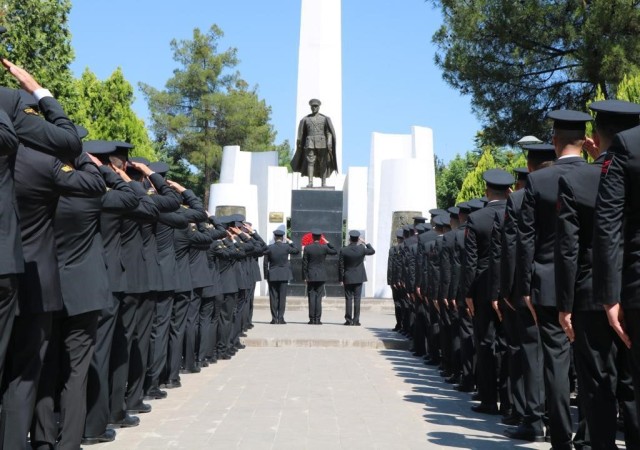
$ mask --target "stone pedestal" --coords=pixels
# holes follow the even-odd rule
[[[343,192],[317,188],[313,189],[296,190],[292,192],[291,217],[291,239],[299,248],[303,236],[315,228],[322,230],[325,237],[337,250],[342,246],[343,238]],[[344,295],[343,290],[338,281],[338,255],[327,257],[326,264],[328,279],[326,283],[326,295],[332,297],[340,297]],[[291,263],[294,280],[289,284],[289,295],[305,296],[305,284],[302,278],[302,254],[291,257]]]

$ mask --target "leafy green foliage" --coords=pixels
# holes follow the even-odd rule
[[[270,122],[271,110],[264,100],[259,99],[256,87],[250,89],[235,69],[239,62],[235,47],[220,52],[217,45],[224,34],[221,29],[214,25],[205,34],[198,28],[193,30],[192,40],[172,41],[171,46],[178,67],[166,83],[164,91],[143,83],[139,84],[151,110],[152,128],[157,142],[174,162],[183,161],[198,172],[197,190],[208,191],[208,186],[219,178],[223,146],[238,145],[245,151],[261,151],[278,150],[283,163],[288,162],[285,153],[288,143],[281,148],[274,145],[275,133]]]
[[[71,0],[5,0],[0,7],[0,25],[7,27],[7,33],[1,37],[4,49],[0,54],[30,72],[39,83],[50,90],[61,103],[67,112],[75,109],[76,101],[72,74],[69,67],[75,56],[71,44],[71,36],[68,26],[68,17],[71,7]],[[0,70],[0,86],[19,87],[12,76],[4,70]]]
[[[624,75],[637,69],[640,63],[640,10],[638,1],[620,0],[591,0],[587,1],[565,0],[430,0],[443,12],[444,24],[432,38],[439,48],[435,63],[444,70],[443,78],[451,85],[465,95],[471,95],[473,109],[484,122],[487,142],[497,145],[509,145],[525,134],[533,134],[543,139],[549,139],[550,129],[543,118],[548,111],[561,108],[582,109],[589,99],[593,98],[598,87],[605,98],[615,97],[615,87],[623,80]]]
[[[70,112],[70,117],[77,123],[85,127],[89,132],[89,139],[119,140],[129,142],[135,146],[131,153],[132,156],[142,156],[153,161],[157,159],[155,150],[147,132],[144,122],[136,115],[131,106],[134,100],[133,86],[126,80],[121,69],[116,69],[106,80],[100,81],[87,67],[79,80],[74,81],[78,100],[76,109]]]

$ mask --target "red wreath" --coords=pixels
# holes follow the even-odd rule
[[[314,242],[312,233],[307,233],[302,237],[301,242],[301,246],[306,246],[311,244]],[[325,235],[321,235],[320,243],[323,244],[327,244],[328,242],[324,236]]]

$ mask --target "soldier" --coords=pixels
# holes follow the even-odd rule
[[[285,244],[284,237],[285,233],[282,229],[278,229],[273,232],[275,242],[268,247],[264,254],[263,265],[263,271],[265,278],[268,282],[269,288],[270,306],[272,319],[270,324],[286,324],[284,317],[286,306],[287,289],[288,283],[292,278],[289,256],[299,254],[300,250],[294,246],[291,240],[287,239]]]
[[[350,240],[349,245],[342,247],[339,253],[338,277],[341,284],[344,288],[345,296],[345,321],[344,325],[349,325],[360,326],[360,306],[362,290],[362,284],[367,281],[366,273],[364,265],[364,260],[365,256],[376,254],[371,244],[367,244],[361,239],[359,230],[351,230],[349,233]]]
[[[505,337],[508,353],[505,357],[508,361],[508,365],[503,359],[503,364],[508,367],[510,395],[512,407],[512,414],[503,418],[502,423],[509,425],[519,425],[525,413],[525,399],[522,363],[523,359],[521,344],[518,329],[516,310],[514,306],[516,295],[514,291],[514,285],[517,232],[517,218],[524,195],[524,188],[529,171],[527,167],[515,169],[517,179],[514,192],[509,195],[503,220],[496,214],[491,241],[491,259],[490,266],[491,290],[489,296],[492,300],[492,305],[501,323]]]
[[[606,313],[593,296],[592,273],[592,258],[593,220],[599,181],[605,156],[616,134],[640,124],[640,105],[616,100],[593,102],[588,108],[596,112],[594,141],[585,146],[595,161],[591,164],[581,166],[560,177],[559,182],[556,248],[555,246],[556,294],[560,322],[570,341],[574,343],[574,355],[580,391],[579,396],[580,405],[588,426],[590,443],[593,448],[616,448],[616,415],[619,402],[624,418],[626,447],[631,448],[640,448],[640,436],[626,349],[608,323]]]
[[[255,284],[262,280],[258,258],[262,256],[267,248],[267,245],[262,238],[249,222],[244,222],[242,228],[243,231],[251,236],[253,240],[254,248],[252,252],[248,256],[248,263],[250,275],[250,279],[254,281],[247,293],[248,298],[243,319],[243,333],[254,327],[252,322],[254,305]]]
[[[454,353],[459,357],[459,335],[456,323],[455,335],[453,332],[454,324],[458,320],[455,316],[455,312],[451,306],[449,300],[451,297],[451,275],[452,255],[455,245],[455,230],[458,226],[458,219],[459,209],[455,207],[448,208],[449,215],[443,217],[444,232],[441,247],[438,278],[439,282],[438,293],[438,302],[440,311],[441,325],[441,345],[443,356],[443,369],[442,374],[449,383],[456,384],[459,382],[459,371],[454,361]]]
[[[395,231],[396,243],[390,247],[387,263],[387,285],[391,287],[394,304],[394,308],[396,320],[396,324],[392,330],[393,331],[402,331],[403,315],[403,301],[397,262],[398,258],[399,248],[402,242],[403,238],[402,228]]]
[[[545,386],[549,388],[546,393],[551,443],[555,450],[572,448],[572,429],[569,399],[570,391],[569,382],[570,346],[567,337],[559,323],[556,301],[553,251],[556,237],[555,222],[559,178],[587,162],[580,156],[585,140],[585,123],[592,120],[590,115],[579,111],[564,110],[549,112],[548,117],[554,120],[554,131],[553,142],[558,158],[551,167],[529,174],[519,222],[518,267],[519,289],[530,312],[540,331],[544,362]],[[535,438],[541,437],[537,428]]]
[[[513,338],[518,340],[522,355],[522,374],[524,394],[524,415],[519,426],[515,429],[506,431],[507,436],[514,438],[538,442],[544,441],[543,417],[545,412],[544,385],[542,370],[542,360],[540,336],[538,327],[526,305],[522,300],[522,295],[519,290],[517,262],[519,258],[517,251],[517,244],[519,237],[518,227],[520,219],[520,213],[525,193],[524,189],[510,195],[510,201],[508,200],[504,223],[505,237],[502,247],[503,255],[501,261],[501,291],[500,295],[503,299],[505,308],[501,308],[504,317],[509,317],[509,305],[515,309],[515,317],[517,336]],[[544,168],[551,164],[556,157],[555,149],[553,145],[541,143],[522,146],[526,152],[528,171],[532,172]],[[512,328],[507,324],[507,331]]]
[[[594,298],[604,305],[610,325],[630,351],[636,407],[640,415],[640,299],[638,288],[640,268],[638,257],[640,249],[636,236],[640,227],[637,213],[640,209],[640,173],[638,162],[640,155],[640,127],[634,127],[616,135],[608,149],[603,164],[595,210],[593,246],[593,278]],[[619,254],[624,244],[624,255]]]
[[[490,245],[491,235],[496,214],[503,217],[507,197],[514,180],[512,175],[500,169],[491,169],[483,173],[488,201],[485,207],[471,214],[468,219],[465,241],[465,268],[463,289],[466,293],[465,302],[474,321],[474,331],[477,337],[478,390],[481,403],[472,407],[472,411],[488,414],[506,413],[510,408],[509,400],[504,390],[500,392],[501,411],[498,410],[497,402],[498,388],[496,384],[497,373],[495,349],[497,330],[497,317],[488,297],[490,281],[489,276]]]
[[[309,320],[308,324],[318,325],[322,325],[321,319],[322,309],[322,298],[324,294],[324,286],[327,276],[325,264],[326,256],[338,254],[331,243],[321,244],[322,232],[318,229],[311,229],[313,243],[304,248],[302,266],[302,272],[307,288],[309,308]]]
[[[62,195],[57,204],[54,226],[60,280],[64,310],[54,316],[51,339],[42,371],[48,375],[41,379],[38,391],[39,398],[32,427],[31,438],[34,447],[41,446],[53,448],[57,441],[58,448],[80,448],[87,408],[86,394],[89,369],[95,346],[96,334],[100,311],[106,307],[111,298],[107,268],[104,261],[102,236],[99,230],[100,215],[102,210],[122,212],[135,208],[139,202],[135,193],[124,179],[109,167],[87,153],[83,153],[73,164],[76,170],[96,171],[104,178],[108,191],[101,197],[85,197]],[[63,419],[59,431],[54,414],[55,398],[59,398],[60,415]],[[115,433],[111,429],[108,438],[115,438]],[[87,159],[91,160],[98,168],[86,163]]]

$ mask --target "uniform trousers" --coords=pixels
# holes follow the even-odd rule
[[[155,312],[151,329],[147,371],[145,383],[145,392],[153,388],[158,388],[161,377],[166,367],[169,342],[169,334],[174,296],[173,291],[165,291],[163,292],[158,292],[155,304]]]
[[[544,435],[544,425],[543,420],[545,413],[545,389],[543,373],[543,354],[539,328],[536,324],[527,306],[519,306],[516,310],[516,322],[521,344],[523,380],[525,399],[525,416],[523,420],[523,425],[531,429],[540,436]]]
[[[0,380],[3,379],[5,360],[11,336],[12,329],[14,321],[17,304],[17,289],[18,283],[16,275],[10,274],[8,275],[0,275],[0,330],[3,330],[0,334]]]
[[[222,307],[220,311],[218,341],[218,357],[226,355],[230,352],[233,344],[232,328],[233,326],[233,314],[235,310],[238,299],[238,292],[232,292],[230,293],[225,293]]]
[[[462,375],[461,384],[466,388],[473,388],[475,384],[474,367],[473,363],[475,352],[475,347],[473,335],[473,322],[466,306],[459,306],[459,319],[460,341],[460,352],[462,371]]]
[[[408,333],[412,333],[414,316],[413,313],[413,306],[411,301],[407,294],[405,289],[402,289],[401,292],[402,303],[403,315],[403,330],[406,336],[410,334]]]
[[[451,370],[453,375],[460,375],[462,371],[461,349],[460,332],[459,314],[458,310],[453,308],[454,302],[450,302],[449,307],[450,329],[449,337],[451,344]]]
[[[269,287],[270,306],[272,321],[279,323],[284,320],[284,315],[286,307],[288,281],[268,281]]]
[[[634,309],[624,308],[625,321],[625,325],[632,344],[630,352],[631,354],[631,367],[635,397],[635,401],[638,415],[640,415],[640,309]]]
[[[255,284],[252,284],[252,287],[248,291],[248,302],[246,310],[245,319],[243,330],[246,331],[250,325],[252,325],[253,314],[254,306],[255,288]]]
[[[114,423],[122,421],[126,415],[126,403],[125,399],[127,383],[129,375],[129,364],[133,340],[136,324],[136,315],[138,306],[140,302],[140,294],[136,294],[126,293],[120,300],[120,305],[116,320],[113,338],[113,345],[110,360],[111,381],[110,402],[110,423]]]
[[[214,297],[206,297],[201,299],[198,319],[197,336],[196,361],[200,362],[204,361],[211,352],[211,332],[214,309]]]
[[[192,292],[191,298],[188,302],[185,331],[184,346],[184,366],[186,370],[194,370],[196,367],[196,360],[197,331],[199,320],[200,308],[202,296],[202,288],[195,288]]]
[[[535,310],[537,315],[544,361],[544,375],[546,399],[549,418],[549,428],[553,450],[572,449],[572,421],[570,413],[570,390],[569,381],[570,347],[569,341],[559,322],[557,308],[536,305]]]
[[[391,287],[394,304],[394,310],[396,321],[395,329],[400,329],[402,326],[402,302],[401,297],[400,290],[394,287]]]
[[[360,311],[361,298],[362,292],[362,283],[358,283],[356,284],[344,284],[345,304],[345,317],[346,321],[356,324],[359,323]]]
[[[187,314],[191,297],[191,291],[179,292],[175,293],[170,324],[169,337],[169,343],[167,357],[166,381],[175,381],[179,380],[179,373],[181,365],[182,356]]]
[[[434,305],[432,300],[429,300],[429,304],[427,306],[427,331],[426,335],[428,344],[427,348],[429,357],[433,363],[439,363],[441,360],[441,322],[439,313]]]
[[[38,397],[31,429],[31,444],[34,449],[51,449],[59,438],[56,449],[73,450],[80,448],[87,408],[86,397],[88,374],[94,350],[99,315],[100,311],[92,311],[73,316],[56,315],[53,320],[51,338],[46,354],[42,371],[47,376],[41,377],[38,389]],[[55,404],[59,392],[60,430],[55,415]]]
[[[126,401],[127,409],[135,409],[142,404],[144,393],[144,383],[147,370],[152,326],[154,319],[157,296],[157,292],[149,292],[142,295],[137,306],[135,326],[131,350],[129,368],[128,381],[126,393]]]
[[[213,308],[211,318],[210,335],[205,357],[214,363],[218,357],[218,345],[220,337],[220,329],[219,331],[222,310],[224,303],[224,294],[219,294],[213,297]]]
[[[443,301],[438,302],[440,310],[438,314],[440,329],[440,345],[442,356],[442,367],[449,377],[452,373],[452,362],[451,357],[452,353],[451,342],[451,323],[448,308],[445,306]]]
[[[413,341],[413,350],[418,356],[422,356],[426,355],[426,332],[428,328],[427,319],[427,305],[421,300],[415,304],[415,317],[413,323],[412,335]]]
[[[236,305],[233,312],[232,329],[231,344],[234,345],[239,342],[240,335],[243,329],[243,325],[244,311],[248,304],[248,289],[240,289],[238,293]]]
[[[45,356],[50,337],[52,322],[52,313],[19,315],[15,317],[7,354],[3,384],[2,408],[0,416],[0,448],[8,450],[25,448],[27,438],[30,428],[36,402],[38,385]]]
[[[320,321],[322,313],[322,298],[324,294],[325,282],[323,281],[311,281],[307,283],[307,290],[309,313],[309,317],[311,321]]]
[[[482,405],[497,405],[497,373],[495,347],[496,335],[496,325],[497,317],[494,311],[487,301],[482,301],[474,300],[475,306],[474,330],[478,344],[477,351],[477,363],[479,368],[477,376],[478,391]]]
[[[517,312],[506,305],[501,308],[503,319],[501,324],[504,332],[508,353],[508,372],[511,396],[511,401],[514,414],[521,417],[525,415],[525,401],[523,370],[523,355],[518,326],[518,321]]]
[[[83,437],[94,438],[99,436],[105,432],[109,421],[110,408],[109,397],[110,357],[113,343],[113,339],[120,302],[121,293],[114,293],[107,307],[99,312],[95,348],[90,364],[87,388],[87,416],[85,422]]]

